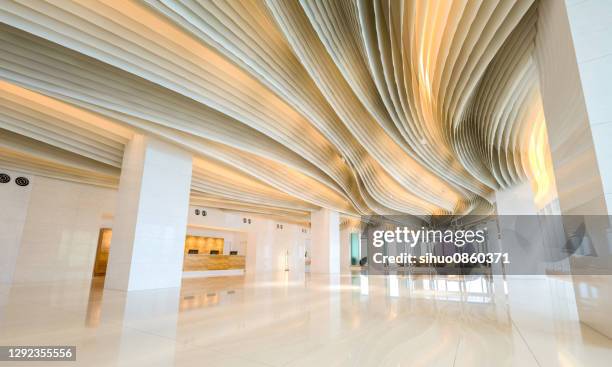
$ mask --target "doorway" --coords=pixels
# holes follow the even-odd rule
[[[94,265],[93,274],[94,277],[105,276],[108,262],[111,241],[112,235],[112,228],[102,228],[100,230],[97,249]]]

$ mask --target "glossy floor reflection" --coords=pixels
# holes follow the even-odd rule
[[[98,278],[92,284],[71,282],[33,285],[0,286],[0,345],[77,345],[77,362],[52,362],[53,366],[397,366],[609,366],[612,359],[612,340],[578,323],[572,283],[565,277],[511,277],[506,280],[500,278],[443,276],[369,276],[357,274],[336,277],[282,273],[258,277],[233,277],[184,280],[182,289],[130,292],[106,291]]]

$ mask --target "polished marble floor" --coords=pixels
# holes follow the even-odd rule
[[[612,362],[612,340],[578,322],[572,283],[565,277],[520,277],[500,278],[444,276],[369,276],[357,274],[336,277],[283,273],[256,277],[230,277],[183,280],[183,289],[125,292],[103,290],[103,280],[25,285],[0,285],[0,345],[77,345],[77,362],[51,362],[53,366],[404,366],[609,366]],[[24,361],[16,366],[28,366]],[[30,365],[41,366],[42,361]]]

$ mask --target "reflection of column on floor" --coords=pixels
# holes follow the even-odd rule
[[[342,320],[341,310],[342,298],[344,292],[341,291],[341,276],[338,274],[330,274],[330,286],[333,290],[328,294],[330,294],[329,301],[329,331],[331,337],[338,338],[341,332]]]
[[[358,277],[359,286],[360,290],[360,294],[363,296],[368,296],[369,294],[369,278],[367,275],[363,274],[359,274],[359,275],[355,277]]]
[[[308,321],[309,327],[312,329],[309,331],[310,335],[316,335],[321,345],[325,345],[326,340],[337,340],[342,331],[342,324],[343,320],[342,311],[343,296],[348,303],[350,301],[346,293],[341,291],[341,283],[343,278],[338,274],[317,274],[311,275],[310,288],[317,291],[310,301],[317,305],[313,308],[320,312],[312,312]],[[348,282],[348,277],[343,279]]]
[[[507,284],[506,277],[502,275],[493,275],[490,284],[493,288],[492,302],[495,309],[495,317],[498,324],[505,326],[511,326],[511,319],[509,313],[507,302],[508,298],[507,291]]]
[[[86,313],[85,326],[89,328],[96,328],[100,325],[101,317],[101,308],[104,286],[104,277],[94,277],[91,283],[89,292],[87,308]]]
[[[388,295],[391,297],[399,297],[400,295],[399,279],[397,275],[395,274],[389,274],[387,278],[387,287]]]
[[[177,325],[179,312],[180,288],[167,288],[134,292],[127,292],[105,289],[101,304],[101,320],[103,325],[116,324],[123,328],[120,339],[113,341],[114,344],[107,346],[109,353],[116,356],[116,366],[127,366],[142,365],[144,361],[155,361],[155,365],[174,365],[175,344],[167,339],[176,340],[177,336]]]
[[[118,199],[105,284],[106,289],[136,290],[172,287],[179,287],[181,283],[184,246],[191,181],[192,159],[190,154],[169,144],[137,134],[126,146],[122,166],[118,195]]]
[[[576,305],[573,293],[573,287],[570,276],[560,276],[553,278],[545,276],[509,276],[507,280],[508,284],[508,300],[509,310],[515,327],[519,331],[522,338],[530,345],[537,345],[533,352],[540,365],[559,365],[561,354],[567,344],[571,344],[570,339],[581,334],[575,330],[568,330],[568,328],[575,329],[577,325],[574,321],[577,317]]]

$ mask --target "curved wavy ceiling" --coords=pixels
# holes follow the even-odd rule
[[[134,132],[156,136],[191,150],[195,157],[191,200],[202,204],[300,218],[319,207],[328,207],[349,215],[407,213],[424,218],[436,214],[490,213],[493,192],[537,175],[542,132],[541,104],[532,52],[537,11],[533,0],[381,1],[377,0],[297,1],[290,0],[198,1],[147,0],[143,2],[113,1],[7,1],[0,2],[0,134],[0,165],[39,174],[107,186],[116,186],[124,146]]]

